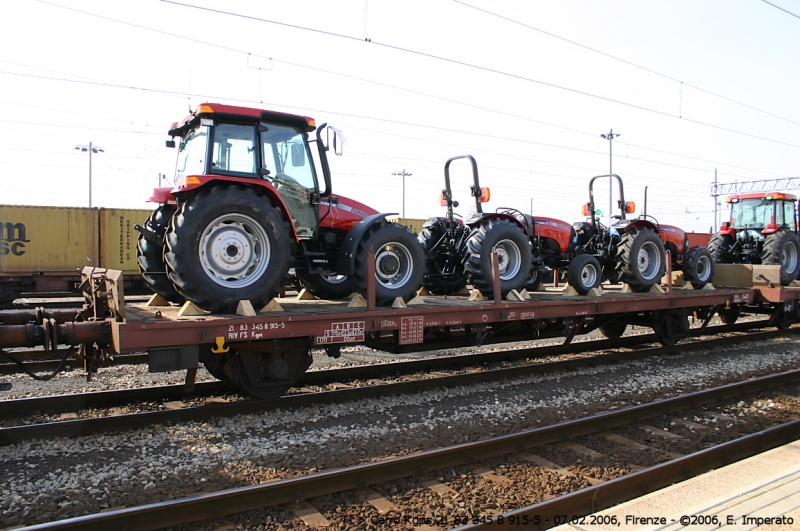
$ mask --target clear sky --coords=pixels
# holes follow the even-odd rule
[[[800,0],[721,0],[546,0],[433,0],[175,1],[18,0],[0,2],[4,30],[0,34],[0,179],[0,204],[88,205],[88,155],[73,148],[91,142],[105,151],[93,156],[93,205],[106,207],[151,208],[145,201],[163,173],[172,178],[176,151],[164,147],[169,126],[205,100],[304,114],[339,127],[347,138],[344,155],[331,161],[335,193],[360,200],[383,212],[402,212],[402,179],[391,174],[405,170],[405,215],[411,219],[438,215],[445,160],[467,153],[477,158],[482,185],[492,189],[492,200],[484,208],[510,207],[571,222],[580,219],[590,177],[609,172],[609,141],[599,137],[613,128],[613,171],[624,178],[626,199],[635,201],[640,215],[647,185],[649,215],[692,231],[707,231],[714,221],[710,187],[717,169],[719,183],[800,176]],[[456,199],[468,204],[466,163],[453,166]],[[604,216],[608,214],[608,183],[603,182],[595,194]]]

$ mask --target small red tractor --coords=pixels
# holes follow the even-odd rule
[[[174,188],[156,188],[150,200],[160,204],[144,225],[139,227],[138,260],[142,274],[156,293],[173,302],[188,300],[211,312],[234,312],[239,302],[247,299],[257,311],[279,293],[293,267],[302,284],[320,298],[340,298],[354,291],[366,296],[368,259],[374,251],[376,304],[389,305],[398,297],[408,301],[422,284],[424,259],[415,235],[377,211],[349,198],[333,195],[327,155],[331,143],[337,155],[341,144],[334,129],[332,141],[324,143],[321,135],[327,124],[318,126],[308,117],[207,102],[169,130],[168,147],[175,147],[175,137],[180,140]],[[234,351],[222,356],[200,351],[200,358],[216,377],[233,379],[247,394],[263,398],[280,395],[310,364],[309,345],[282,345],[282,352]],[[323,179],[320,183],[311,146],[315,143]],[[316,129],[316,139],[308,138]]]
[[[780,265],[780,285],[787,285],[797,278],[800,271],[800,240],[798,233],[796,205],[797,199],[794,195],[776,192],[741,193],[728,197],[726,201],[731,207],[730,221],[723,223],[718,233],[713,235],[707,247],[716,263],[730,263]]]
[[[523,224],[512,215],[504,213],[483,213],[482,204],[490,199],[490,189],[480,187],[477,164],[471,155],[462,155],[448,160],[444,166],[445,186],[441,193],[440,204],[447,208],[445,217],[429,218],[418,236],[425,256],[426,272],[422,283],[431,293],[443,295],[455,293],[464,287],[468,282],[487,296],[494,296],[491,253],[498,254],[500,287],[501,295],[506,296],[511,290],[522,289],[530,275],[532,262],[531,245]],[[453,199],[450,176],[450,163],[460,159],[467,159],[471,163],[473,178],[470,193],[475,202],[475,212],[466,220],[458,219],[454,211],[460,203]]]
[[[575,247],[579,254],[571,261],[567,274],[570,284],[580,293],[585,293],[604,280],[627,283],[634,291],[646,291],[660,282],[666,270],[666,250],[670,251],[672,271],[682,271],[686,280],[698,289],[710,282],[713,275],[713,263],[707,249],[700,247],[689,247],[688,237],[684,231],[675,226],[660,224],[649,215],[627,220],[626,215],[634,213],[636,204],[625,201],[623,180],[617,174],[594,176],[589,183],[589,202],[583,206],[583,213],[590,221],[574,223],[577,241]],[[596,179],[614,179],[618,182],[620,215],[611,216],[614,224],[608,227],[602,225],[596,215],[593,186]]]

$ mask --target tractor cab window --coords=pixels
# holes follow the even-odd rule
[[[796,222],[795,203],[791,201],[783,201],[783,210],[784,214],[783,219],[783,226],[787,227],[790,231],[797,231]]]
[[[256,152],[255,129],[252,125],[220,124],[215,127],[211,169],[212,173],[222,173],[226,172],[254,174],[256,166],[255,162]]]
[[[202,126],[191,131],[181,140],[177,164],[176,178],[188,175],[202,175],[206,173],[205,166],[206,154],[207,156],[208,127]]]
[[[731,215],[734,227],[738,229],[762,229],[769,225],[772,219],[774,206],[774,202],[763,199],[744,199],[740,201],[732,204],[732,210]]]
[[[287,206],[299,237],[306,238],[313,236],[317,225],[317,214],[314,202],[317,191],[317,183],[313,160],[308,149],[305,133],[291,126],[268,123],[263,123],[259,126],[262,148],[262,161],[261,172],[262,178],[273,184]]]

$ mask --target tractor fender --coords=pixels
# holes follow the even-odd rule
[[[339,250],[337,265],[337,273],[343,275],[353,275],[355,267],[355,258],[358,246],[370,228],[377,223],[387,223],[386,216],[397,215],[394,213],[379,213],[365,217],[353,226],[346,234]]]
[[[466,223],[471,229],[475,229],[485,221],[495,219],[503,219],[509,221],[521,229],[526,236],[530,236],[528,228],[525,224],[515,217],[511,215],[502,213],[483,213],[469,218]]]
[[[648,229],[653,231],[657,234],[661,233],[660,227],[654,223],[648,220],[637,219],[630,221],[632,222],[625,227],[625,232],[628,232],[633,229]]]
[[[272,204],[280,209],[283,220],[289,224],[292,238],[297,241],[297,234],[295,225],[289,213],[289,209],[285,202],[273,185],[265,181],[248,178],[243,178],[214,175],[212,176],[200,176],[196,177],[195,182],[189,184],[185,184],[180,181],[176,187],[171,190],[171,195],[179,198],[183,201],[187,195],[191,196],[202,188],[206,188],[224,183],[239,184],[257,190],[259,194],[266,195]]]

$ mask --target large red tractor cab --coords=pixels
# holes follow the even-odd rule
[[[719,232],[711,237],[708,246],[714,261],[718,263],[732,263],[780,265],[780,279],[782,285],[788,285],[800,275],[800,241],[798,235],[797,212],[796,208],[797,196],[779,192],[756,192],[729,196],[726,200],[731,209],[730,220],[722,224]]]
[[[669,249],[673,270],[683,270],[686,280],[700,288],[710,281],[713,275],[713,264],[707,251],[701,247],[689,248],[688,237],[685,232],[677,227],[659,224],[652,216],[627,217],[635,213],[635,204],[625,200],[623,181],[617,174],[594,176],[589,183],[589,202],[583,206],[582,212],[589,220],[574,223],[576,241],[573,249],[574,257],[570,263],[567,273],[569,283],[580,293],[584,294],[604,281],[627,283],[634,291],[647,291],[654,285],[660,282],[666,270],[666,251]],[[600,222],[595,205],[593,187],[596,179],[613,179],[618,183],[619,198],[617,205],[621,214],[612,216],[610,225],[606,226]]]
[[[312,118],[271,111],[206,102],[169,130],[168,147],[179,147],[174,188],[155,190],[151,198],[159,206],[139,230],[138,259],[142,274],[156,293],[171,302],[189,301],[210,312],[235,312],[242,301],[249,301],[257,312],[282,290],[292,267],[305,287],[319,298],[341,298],[355,291],[366,296],[368,261],[374,257],[376,303],[382,305],[390,304],[398,297],[410,301],[422,283],[424,260],[415,235],[358,201],[333,194],[327,152],[331,146],[340,155],[340,135],[329,127],[327,142],[321,138],[327,124],[317,126]],[[233,351],[224,356],[199,354],[214,376],[232,378],[251,396],[271,396],[310,364],[309,345],[284,346],[283,353]]]
[[[446,208],[445,216],[429,218],[418,235],[425,257],[426,269],[423,284],[433,294],[450,294],[461,290],[468,282],[488,296],[494,295],[491,254],[498,253],[500,288],[503,297],[514,289],[522,289],[531,272],[531,247],[524,223],[511,214],[499,212],[491,213],[483,212],[482,204],[490,200],[490,190],[480,186],[477,163],[471,155],[449,158],[444,167],[445,185],[440,197],[440,205]],[[460,206],[451,187],[450,167],[453,162],[460,159],[467,159],[471,165],[473,181],[468,193],[474,201],[474,210],[467,219],[462,219],[454,210]]]

